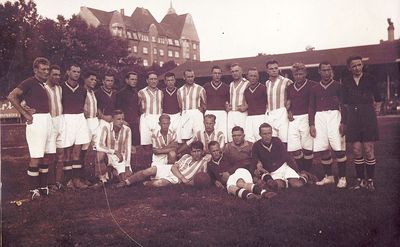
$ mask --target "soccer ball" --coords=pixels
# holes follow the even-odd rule
[[[194,186],[201,188],[203,188],[207,187],[211,185],[211,179],[207,172],[200,172],[195,175],[193,179]]]

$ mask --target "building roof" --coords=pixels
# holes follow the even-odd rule
[[[160,25],[152,15],[149,10],[146,9],[141,7],[137,7],[132,14],[129,22],[132,22],[136,28],[135,32],[136,31],[143,32],[148,32],[149,30],[150,25],[153,24],[157,27],[157,30],[160,35],[164,35],[164,31]]]
[[[107,25],[107,27],[110,23],[110,19],[111,21],[112,16],[115,11],[112,11],[108,12],[100,10],[87,7],[87,9],[91,11],[96,17],[99,21],[100,21],[101,25]]]
[[[207,77],[211,74],[210,69],[216,65],[222,68],[225,75],[230,69],[230,65],[234,63],[239,63],[244,71],[251,67],[256,67],[260,72],[265,71],[265,67],[266,61],[274,59],[278,61],[281,69],[289,69],[294,62],[302,62],[308,67],[317,67],[321,61],[328,61],[334,66],[341,66],[345,65],[347,57],[351,55],[361,55],[366,64],[386,64],[400,62],[400,40],[396,40],[392,42],[383,42],[380,44],[360,46],[340,48],[321,50],[306,51],[282,54],[260,55],[252,57],[237,58],[211,61],[189,61],[175,68],[171,71],[177,75],[179,79],[186,69],[192,69],[196,72],[196,77]]]
[[[161,24],[167,27],[171,31],[178,37],[180,37],[182,33],[185,22],[187,15],[187,14],[178,15],[175,13],[169,13],[162,19]]]

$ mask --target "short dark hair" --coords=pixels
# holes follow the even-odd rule
[[[355,60],[361,60],[362,62],[362,57],[357,55],[355,55],[348,57],[346,60],[346,62],[347,66],[350,66],[350,63]]]
[[[123,111],[119,109],[116,109],[112,111],[112,115],[113,117],[117,115],[124,114],[124,112]]]
[[[97,79],[97,75],[96,72],[95,72],[91,70],[88,70],[90,71],[86,71],[83,75],[83,78],[84,80],[90,77],[91,76],[95,76]]]
[[[206,118],[210,118],[214,120],[212,121],[216,121],[216,116],[213,114],[208,114],[204,115],[204,121]]]
[[[50,65],[50,63],[48,59],[44,57],[39,57],[35,58],[35,59],[33,63],[33,69],[38,68],[39,66],[39,64],[46,65]]]
[[[271,128],[272,130],[272,126],[270,124],[266,123],[262,123],[259,127],[259,133],[261,133],[261,129],[264,128]]]
[[[167,114],[161,114],[159,118],[159,121],[160,123],[162,119],[166,119],[170,120],[170,116]]]
[[[61,71],[61,70],[60,66],[53,64],[55,65],[51,65],[49,69],[49,73],[50,72],[53,70],[57,70]]]
[[[241,68],[242,67],[238,64],[240,63],[234,63],[230,65],[230,68],[237,66]]]
[[[186,72],[194,72],[194,70],[192,69],[186,69],[183,73],[184,76],[186,76]]]
[[[175,79],[175,74],[171,72],[167,72],[164,76],[165,80],[167,77],[174,77]]]
[[[126,73],[125,78],[126,79],[130,79],[128,78],[132,75],[134,75],[138,76],[138,74],[137,73],[133,71],[130,71]]]
[[[218,69],[222,71],[221,67],[216,65],[215,65],[211,68],[211,72],[213,72],[214,69]]]
[[[67,70],[71,70],[72,65],[73,66],[76,67],[81,68],[80,64],[79,64],[76,62],[72,62],[67,65]]]
[[[231,132],[233,133],[235,131],[240,131],[244,133],[244,129],[242,127],[238,126],[235,126],[233,127]]]
[[[320,71],[320,68],[321,70],[322,65],[330,65],[332,68],[332,64],[328,61],[323,61],[321,62],[320,63],[318,67]]]
[[[149,79],[149,76],[153,74],[157,76],[158,78],[158,74],[154,71],[149,71],[148,73],[147,71],[146,78],[147,79]]]
[[[208,146],[208,150],[209,149],[213,146],[219,146],[219,143],[216,141],[210,141],[207,146]]]
[[[266,63],[266,67],[268,67],[268,65],[273,64],[278,64],[279,65],[278,61],[274,59],[270,60],[269,59]]]
[[[255,67],[250,67],[249,69],[248,67],[247,73],[250,71],[257,71],[258,73],[258,69]]]
[[[111,77],[113,77],[115,80],[115,75],[114,71],[110,70],[107,70],[104,75],[103,78],[104,81],[106,77],[106,76]]]
[[[197,149],[203,150],[204,148],[204,146],[202,142],[200,141],[194,141],[190,146],[190,150]]]

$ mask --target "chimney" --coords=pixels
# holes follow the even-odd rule
[[[392,21],[391,22],[391,18],[388,18],[387,21],[389,25],[387,29],[388,31],[388,41],[394,41],[394,25]]]
[[[120,9],[120,12],[122,16],[126,15],[124,13],[124,9],[122,9],[124,8]]]

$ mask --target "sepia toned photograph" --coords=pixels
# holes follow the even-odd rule
[[[294,1],[244,0],[123,0],[107,1],[85,0],[0,0],[0,186],[1,246],[258,246],[400,246],[400,2],[395,0],[374,1],[370,0]]]

